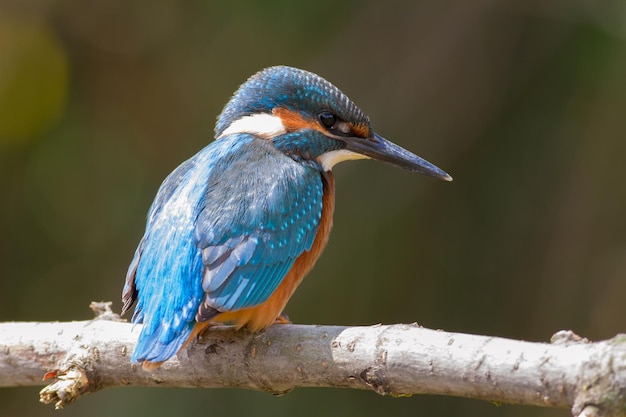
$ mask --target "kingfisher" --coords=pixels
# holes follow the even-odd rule
[[[132,323],[144,323],[130,360],[151,371],[174,355],[210,325],[223,323],[258,331],[277,323],[290,323],[283,311],[290,297],[321,254],[329,239],[334,208],[334,178],[331,169],[341,161],[372,158],[411,171],[448,181],[453,179],[443,170],[375,133],[367,116],[334,85],[314,73],[286,66],[275,66],[263,70],[250,77],[234,94],[217,119],[214,141],[176,168],[162,183],[148,213],[145,231],[128,269],[122,295],[122,315],[136,302]]]

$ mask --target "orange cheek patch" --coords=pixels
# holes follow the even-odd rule
[[[326,130],[314,119],[304,118],[300,113],[289,110],[285,108],[273,108],[272,114],[279,117],[284,127],[287,132],[292,132],[303,129],[312,129],[317,130],[325,134],[328,134]],[[350,131],[351,134],[358,137],[367,138],[371,136],[371,132],[369,126],[366,124],[357,124],[349,123]]]
[[[275,108],[272,112],[274,115],[280,117],[281,120],[287,132],[291,132],[303,129],[312,129],[324,132],[321,126],[317,122],[316,120],[304,118],[301,114],[289,110],[285,108]]]
[[[351,129],[354,135],[358,137],[365,138],[367,138],[371,136],[371,134],[370,130],[368,126],[364,124],[350,124]]]

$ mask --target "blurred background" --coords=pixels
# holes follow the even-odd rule
[[[297,323],[360,325],[416,321],[425,327],[546,342],[554,332],[567,328],[596,341],[626,331],[626,28],[626,4],[623,0],[501,1],[277,1],[36,1],[0,0],[0,321],[89,320],[91,300],[113,300],[117,312],[126,269],[143,231],[146,213],[161,181],[174,168],[212,140],[215,118],[234,90],[252,74],[268,65],[285,64],[308,69],[335,83],[369,115],[380,134],[434,162],[455,177],[454,183],[440,182],[369,161],[342,164],[336,168],[337,202],[334,233],[323,257],[290,302],[286,313]],[[37,402],[39,387],[0,389],[0,416],[110,416],[235,415],[314,416],[568,416],[570,411],[492,404],[476,400],[421,396],[393,400],[368,392],[326,389],[299,389],[282,398],[243,390],[155,389],[131,388],[109,389],[84,398],[60,413]]]

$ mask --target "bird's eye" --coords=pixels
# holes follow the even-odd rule
[[[335,124],[337,120],[337,118],[333,113],[329,112],[323,112],[318,116],[321,124],[325,127],[329,129],[331,129]]]

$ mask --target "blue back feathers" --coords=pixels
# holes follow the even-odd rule
[[[303,252],[310,249],[316,234],[322,210],[322,198],[323,186],[319,170],[315,165],[297,163],[276,149],[268,140],[253,139],[230,158],[223,158],[215,164],[215,171],[221,173],[210,177],[196,223],[195,239],[207,266],[203,281],[206,305],[221,311],[230,311],[257,305],[264,301],[272,294],[297,257]],[[241,141],[245,135],[238,135],[237,141]]]
[[[164,181],[150,210],[145,233],[130,267],[124,292],[125,310],[137,299],[133,322],[144,324],[138,343],[131,358],[132,362],[161,362],[174,355],[191,334],[196,318],[200,321],[211,319],[218,311],[231,311],[260,304],[272,294],[299,255],[311,248],[321,218],[323,185],[317,164],[298,163],[275,148],[270,141],[239,133],[219,139],[180,166]]]

